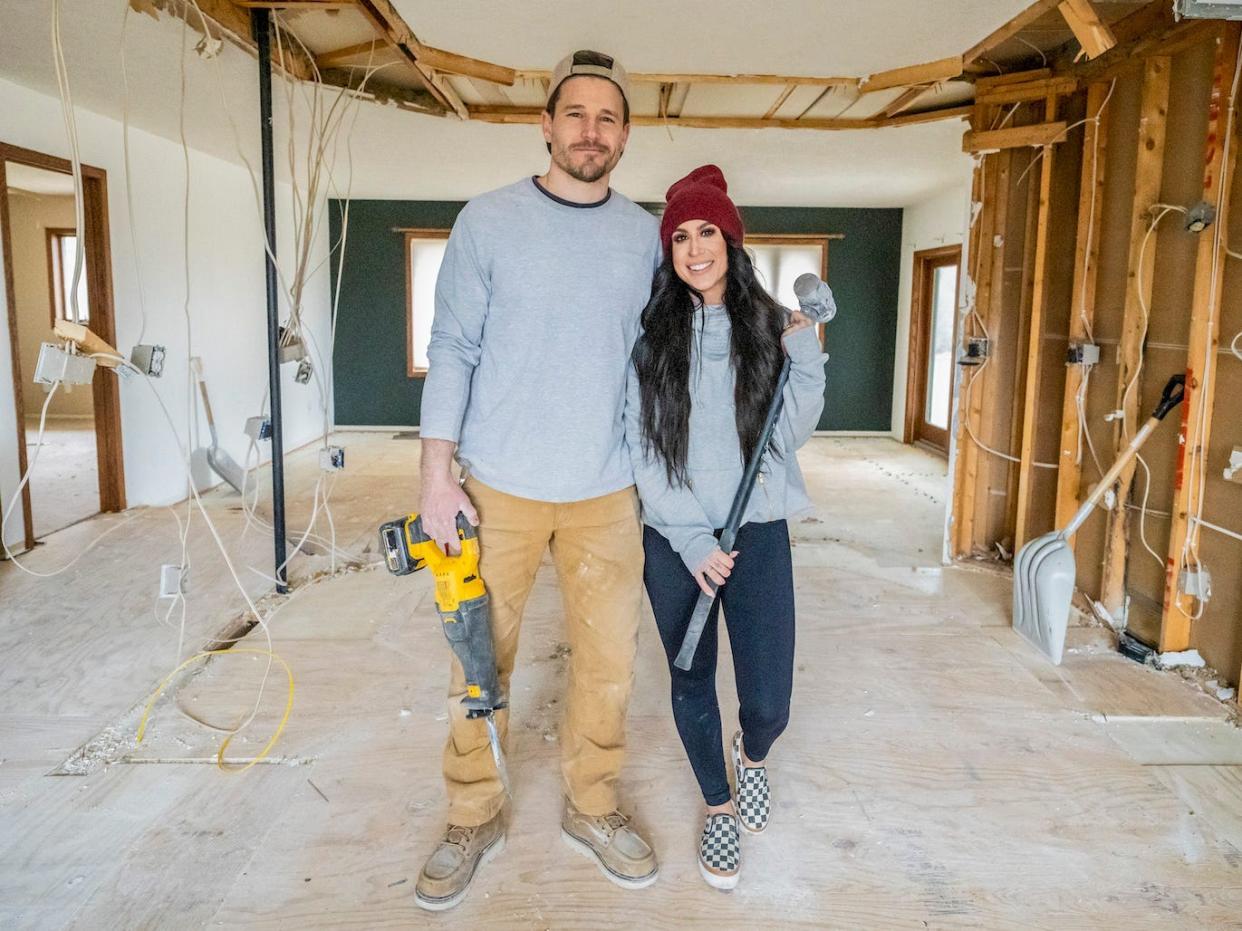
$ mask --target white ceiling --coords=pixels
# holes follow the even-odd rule
[[[73,178],[70,174],[50,171],[11,162],[5,162],[6,182],[10,190],[17,190],[40,195],[65,195],[72,196],[74,192]]]
[[[631,0],[625,5],[567,0],[497,4],[483,0],[431,3],[398,0],[396,4],[423,42],[515,67],[549,69],[563,52],[590,46],[615,54],[633,71],[769,72],[815,75],[861,75],[958,53],[1026,6],[1029,0],[805,0],[761,3],[730,0],[693,7],[654,0]],[[614,176],[616,188],[636,200],[660,201],[669,183],[697,164],[714,160],[725,170],[738,201],[747,204],[898,207],[920,201],[964,180],[970,164],[960,150],[963,123],[948,121],[907,127],[843,132],[634,128],[628,152]],[[546,167],[547,157],[537,126],[489,124],[423,116],[367,102],[362,105],[352,139],[354,197],[400,199],[462,199]],[[193,147],[236,161],[236,147],[221,104],[221,91],[233,109],[249,158],[258,152],[255,59],[230,45],[212,62],[187,52],[186,134]],[[76,106],[119,119],[123,104],[120,51],[125,0],[63,0],[62,34]],[[177,139],[183,24],[165,15],[158,21],[131,12],[125,32],[132,126]],[[48,0],[3,0],[0,11],[0,77],[56,95],[51,55]],[[282,133],[288,119],[278,101],[276,124]],[[191,48],[199,37],[190,29],[184,39]]]

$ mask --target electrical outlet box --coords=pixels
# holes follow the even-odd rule
[[[269,419],[261,416],[255,416],[247,419],[245,427],[246,434],[253,440],[269,440],[272,435],[271,423]]]
[[[967,366],[980,365],[988,358],[990,350],[990,341],[984,337],[970,337],[967,341],[963,356],[958,360],[958,364]]]
[[[1223,476],[1226,481],[1236,482],[1242,484],[1242,447],[1234,446],[1230,454],[1230,458],[1228,466],[1224,469]]]
[[[161,377],[165,359],[165,347],[160,345],[140,344],[135,346],[131,352],[130,362],[136,368],[149,377]]]
[[[1182,570],[1179,576],[1179,589],[1185,595],[1196,598],[1200,602],[1207,603],[1211,597],[1211,576],[1206,568],[1201,566],[1193,568],[1189,567]]]
[[[287,327],[279,326],[278,357],[280,363],[297,362],[307,357],[307,352],[303,341],[298,337],[289,337]]]
[[[1097,344],[1086,343],[1070,344],[1067,354],[1067,365],[1079,364],[1084,365],[1097,365],[1100,361],[1100,348]]]
[[[95,360],[86,356],[70,353],[53,343],[43,342],[41,346],[35,369],[34,382],[49,385],[58,381],[67,386],[91,384],[96,367]]]
[[[1187,211],[1185,223],[1186,232],[1199,233],[1204,231],[1215,221],[1216,211],[1214,206],[1206,202],[1202,202]]]
[[[166,564],[161,566],[160,581],[160,599],[173,598],[184,594],[188,588],[188,569],[178,565]]]
[[[335,446],[330,446],[320,450],[320,468],[324,471],[330,471],[343,470],[345,466],[345,451],[343,447]]]

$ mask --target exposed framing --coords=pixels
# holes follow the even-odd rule
[[[1240,25],[1232,22],[1217,39],[1210,103],[1210,118],[1203,159],[1203,197],[1216,203],[1217,217],[1211,232],[1201,234],[1197,249],[1186,368],[1186,399],[1183,406],[1159,642],[1161,651],[1177,651],[1189,648],[1193,600],[1179,591],[1179,573],[1194,560],[1183,560],[1183,548],[1194,549],[1200,529],[1189,517],[1201,503],[1199,480],[1206,468],[1217,380],[1211,368],[1216,365],[1227,246],[1223,234],[1229,227],[1230,195],[1237,163],[1238,125],[1228,98],[1240,49]]]
[[[907,359],[906,400],[906,413],[902,442],[909,444],[915,442],[917,427],[926,403],[925,377],[930,346],[929,334],[934,298],[930,293],[932,276],[929,272],[938,267],[956,266],[960,277],[963,251],[961,244],[956,244],[916,251],[913,256],[912,301]],[[943,432],[943,450],[936,449],[947,456],[952,422]],[[955,306],[953,346],[957,346],[958,319]]]
[[[113,305],[106,171],[92,166],[81,165],[85,230],[78,232],[85,253],[88,299],[91,309],[91,330],[106,342],[115,345],[115,317]],[[23,377],[17,334],[17,311],[13,275],[13,260],[8,203],[8,188],[4,162],[11,162],[65,174],[73,173],[70,161],[17,146],[0,142],[0,254],[4,267],[3,283],[6,293],[9,319],[14,398],[17,406],[17,446],[19,467],[24,475],[29,464],[25,439]],[[100,512],[124,511],[126,504],[119,384],[114,376],[97,374],[92,385],[99,485]],[[22,493],[22,513],[25,530],[25,544],[28,549],[35,546],[29,484]]]
[[[1170,85],[1171,60],[1167,57],[1158,56],[1145,59],[1137,146],[1134,195],[1132,204],[1127,286],[1122,329],[1118,351],[1119,362],[1115,409],[1124,411],[1124,419],[1114,423],[1113,455],[1120,455],[1139,426],[1138,414],[1142,383],[1134,376],[1142,362],[1144,329],[1143,305],[1150,308],[1159,238],[1158,230],[1151,234],[1140,275],[1139,256],[1152,219],[1149,209],[1159,200],[1163,172]],[[1101,602],[1113,617],[1123,617],[1126,605],[1125,579],[1129,553],[1129,513],[1126,507],[1137,464],[1133,460],[1121,473],[1115,486],[1116,506],[1109,512]],[[1127,393],[1127,387],[1133,379],[1135,387]]]
[[[412,258],[412,243],[420,241],[448,241],[450,229],[424,228],[399,229],[403,236],[403,252],[405,268],[406,294],[406,344],[407,378],[416,379],[425,379],[428,369],[415,366],[413,346],[414,322],[414,308]]]

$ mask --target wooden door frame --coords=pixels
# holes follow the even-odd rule
[[[961,243],[913,252],[912,295],[907,363],[906,408],[903,442],[909,444],[916,441],[916,431],[925,403],[925,376],[928,363],[927,354],[929,348],[930,316],[934,302],[930,289],[932,277],[928,273],[930,268],[956,264],[960,273],[962,249]],[[954,316],[955,339],[952,345],[956,345],[957,316],[955,311]],[[947,455],[948,433],[946,429],[945,451]]]
[[[79,232],[85,250],[88,300],[91,308],[90,329],[111,345],[116,345],[109,231],[106,171],[92,166],[81,165],[85,230]],[[4,270],[0,283],[5,289],[10,332],[10,347],[17,418],[17,444],[19,468],[24,475],[28,467],[24,422],[25,417],[22,370],[17,331],[17,308],[13,276],[13,261],[6,161],[65,174],[72,174],[72,162],[0,141],[0,257]],[[100,512],[124,511],[126,505],[119,385],[116,377],[97,368],[92,387],[97,454]],[[22,511],[27,549],[35,545],[29,483],[22,491]]]

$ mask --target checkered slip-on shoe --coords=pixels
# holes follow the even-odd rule
[[[709,885],[717,889],[728,890],[735,888],[739,879],[741,854],[740,847],[740,835],[737,817],[726,813],[715,813],[707,816],[700,842],[699,859],[700,872]]]
[[[732,757],[735,773],[736,797],[735,804],[742,829],[752,834],[759,834],[767,827],[771,809],[770,790],[765,767],[747,767],[743,765],[742,754],[742,731],[737,731],[732,740]]]

